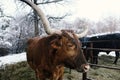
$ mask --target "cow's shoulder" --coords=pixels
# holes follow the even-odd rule
[[[32,43],[37,42],[42,38],[38,37],[36,37],[28,39],[27,44],[30,45]]]

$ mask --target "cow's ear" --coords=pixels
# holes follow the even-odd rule
[[[56,49],[60,49],[62,45],[62,43],[60,39],[56,39],[52,41],[51,40],[51,44],[52,48]]]

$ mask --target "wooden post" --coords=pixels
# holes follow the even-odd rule
[[[91,57],[90,62],[93,63],[93,52],[92,47],[93,49],[93,43],[91,41],[90,46],[91,49],[89,55],[90,53],[90,59]]]
[[[82,79],[83,80],[87,80],[87,72],[85,72],[84,74],[83,72]]]

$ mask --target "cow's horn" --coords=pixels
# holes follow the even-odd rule
[[[88,26],[86,26],[85,25],[84,30],[82,33],[76,34],[78,37],[78,38],[82,38],[83,37],[87,34],[88,30]]]
[[[37,13],[39,17],[40,17],[44,27],[46,33],[49,34],[53,34],[51,33],[55,32],[50,29],[50,24],[48,20],[41,9],[37,7],[37,5],[32,2],[28,0],[19,0],[24,2],[33,8]]]

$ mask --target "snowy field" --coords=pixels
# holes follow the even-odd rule
[[[23,53],[15,54],[5,56],[1,57],[0,58],[0,66],[3,65],[8,64],[12,64],[23,61],[26,61],[26,53],[24,51]],[[113,51],[114,52],[110,52],[108,56],[115,56],[115,52]],[[100,52],[99,56],[104,55],[108,55],[104,52]]]
[[[6,56],[0,57],[0,66],[3,65],[8,64],[12,64],[23,61],[26,61],[26,53],[24,51],[23,53],[15,54],[8,55]]]

